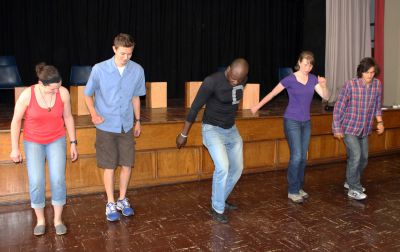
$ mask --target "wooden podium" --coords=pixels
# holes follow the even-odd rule
[[[146,107],[151,108],[166,108],[167,106],[167,82],[146,82]]]
[[[15,103],[16,103],[19,97],[25,88],[28,88],[26,87],[15,87],[14,89]]]
[[[85,86],[72,86],[71,84],[70,88],[71,106],[71,110],[73,115],[88,115],[90,114],[85,102],[84,93]]]
[[[239,109],[249,109],[255,105],[258,104],[259,100],[260,90],[260,84],[256,83],[247,83],[247,84],[244,89],[243,93],[243,97],[239,105]]]
[[[203,82],[197,81],[191,81],[189,82],[185,82],[185,106],[186,108],[190,108],[193,102],[202,83]]]

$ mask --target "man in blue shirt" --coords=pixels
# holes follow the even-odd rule
[[[145,95],[145,80],[143,68],[138,64],[130,60],[135,44],[131,35],[120,33],[114,39],[113,50],[115,54],[111,59],[96,64],[93,68],[85,89],[85,100],[91,115],[91,118],[96,127],[96,149],[97,167],[104,169],[104,183],[107,196],[106,215],[108,221],[116,221],[120,219],[120,213],[116,210],[120,210],[124,216],[132,216],[134,212],[133,208],[126,197],[126,193],[131,173],[131,169],[134,165],[135,145],[134,138],[139,136],[141,131],[140,120],[140,96]],[[114,171],[118,165],[121,165],[119,192],[119,197],[117,201],[114,200]]]

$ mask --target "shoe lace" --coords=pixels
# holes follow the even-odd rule
[[[107,208],[108,208],[110,212],[114,212],[118,210],[116,210],[116,205],[111,202],[107,204]]]
[[[125,199],[118,201],[122,203],[121,204],[125,207],[130,207],[130,206],[129,202],[127,198],[123,198]]]

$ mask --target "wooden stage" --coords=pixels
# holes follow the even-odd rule
[[[142,135],[136,139],[136,163],[129,186],[130,188],[193,181],[212,177],[213,164],[206,149],[202,144],[200,121],[202,117],[202,111],[198,116],[197,121],[192,128],[185,148],[178,150],[175,146],[176,135],[181,131],[187,110],[181,101],[168,101],[169,109],[147,109],[142,105]],[[249,110],[242,110],[238,112],[237,125],[244,141],[244,153],[245,173],[261,172],[286,168],[289,157],[289,149],[284,136],[282,115],[287,102],[286,98],[280,98],[274,100],[254,117]],[[102,170],[96,167],[95,148],[95,129],[88,115],[75,117],[78,144],[79,159],[75,162],[67,161],[66,175],[68,195],[73,195],[100,192],[104,191],[102,179]],[[12,108],[7,109],[1,108],[0,125],[0,203],[27,201],[29,197],[27,172],[25,167],[26,163],[14,164],[9,157],[11,147],[9,130],[12,114]],[[314,100],[312,106],[312,134],[308,156],[308,165],[340,161],[345,159],[345,147],[343,143],[333,138],[331,130],[332,112],[325,112],[320,100]],[[385,133],[381,135],[373,133],[370,139],[370,156],[391,154],[400,152],[400,110],[389,109],[384,111]]]

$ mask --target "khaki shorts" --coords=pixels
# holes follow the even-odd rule
[[[105,169],[115,169],[118,165],[130,167],[133,167],[135,159],[135,142],[133,134],[133,129],[125,133],[116,133],[104,131],[96,128],[96,144],[95,142],[96,151],[97,167]]]

